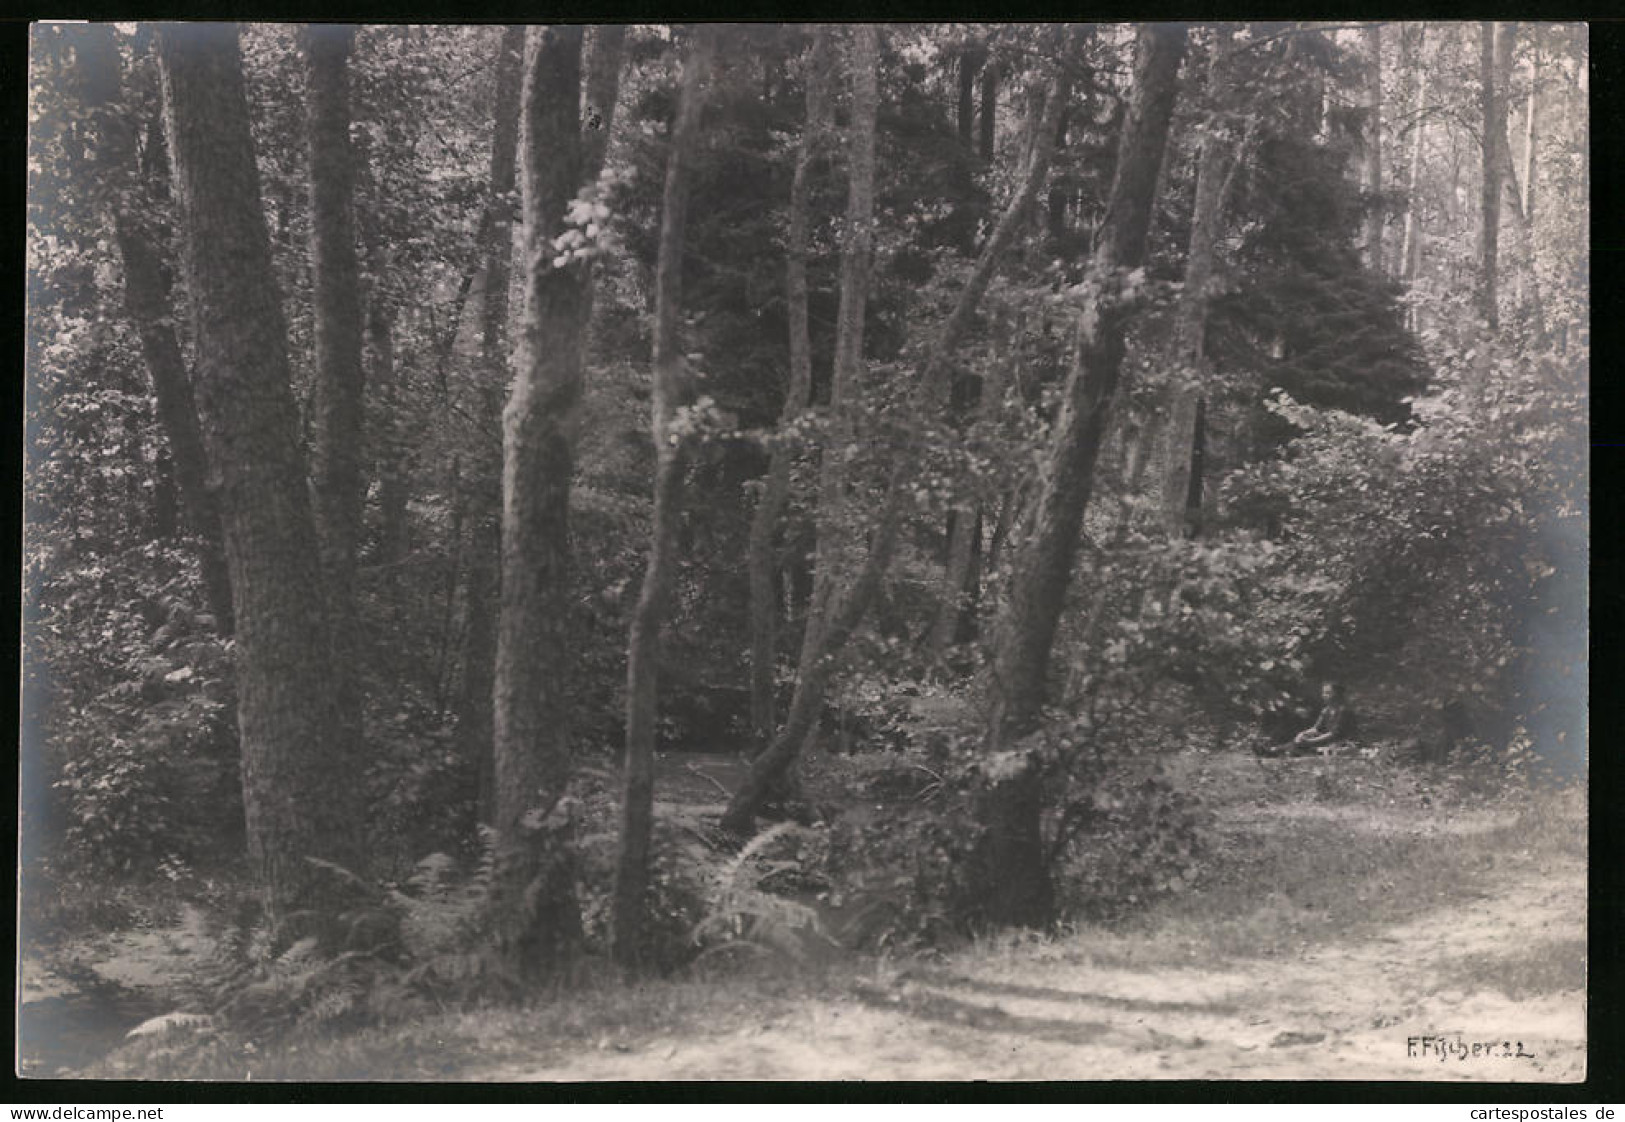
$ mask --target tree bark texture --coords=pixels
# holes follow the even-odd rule
[[[1053,894],[1045,865],[1039,817],[1042,800],[1039,769],[1029,760],[1008,761],[1005,747],[1039,728],[1054,639],[1075,559],[1083,514],[1091,496],[1094,469],[1121,371],[1131,301],[1121,292],[1124,275],[1143,265],[1154,198],[1176,96],[1176,79],[1186,40],[1183,26],[1145,25],[1138,33],[1133,86],[1105,217],[1098,236],[1075,331],[1069,373],[1029,533],[1014,568],[1009,597],[999,627],[992,677],[988,740],[990,767],[978,796],[978,814],[986,832],[975,868],[987,923],[1029,925],[1049,921]]]
[[[343,751],[363,755],[362,697],[358,671],[362,658],[356,596],[357,549],[361,534],[364,391],[362,306],[353,207],[356,163],[350,140],[349,59],[356,29],[348,24],[320,24],[306,27],[308,137],[311,191],[311,248],[313,327],[315,358],[315,421],[312,447],[313,493],[325,577],[333,651],[332,670],[337,709],[337,734]]]
[[[626,734],[620,838],[612,927],[612,955],[629,972],[641,963],[653,810],[653,764],[658,685],[659,636],[667,611],[676,568],[677,533],[682,495],[684,436],[676,426],[678,411],[691,397],[679,336],[686,216],[691,168],[696,151],[706,83],[715,47],[715,27],[704,24],[695,29],[683,66],[676,117],[667,162],[655,283],[655,322],[653,335],[651,428],[656,452],[653,518],[650,554],[629,634]]]
[[[1505,121],[1504,102],[1497,78],[1497,40],[1502,33],[1497,23],[1486,21],[1480,24],[1481,183],[1480,206],[1481,223],[1478,301],[1481,317],[1492,332],[1498,325],[1498,260],[1502,164],[1498,150],[1505,142]]]
[[[183,270],[194,318],[198,361],[197,401],[212,464],[219,477],[222,514],[235,608],[238,710],[248,845],[273,918],[286,933],[331,932],[333,916],[348,890],[312,857],[354,869],[362,853],[359,761],[336,740],[336,708],[317,539],[289,374],[286,331],[272,268],[235,24],[165,25],[158,34],[166,119],[178,209],[184,232]]]
[[[579,906],[574,893],[574,853],[567,808],[559,805],[572,772],[568,691],[571,626],[569,501],[573,464],[573,427],[581,393],[586,276],[580,258],[557,264],[553,240],[562,232],[567,205],[583,182],[579,122],[583,28],[550,25],[527,30],[522,96],[523,206],[525,221],[525,297],[513,387],[502,418],[504,436],[501,595],[493,692],[496,788],[497,932],[499,952],[522,979],[547,975],[576,950],[580,936]]]
[[[1511,216],[1512,258],[1516,264],[1516,306],[1521,319],[1538,335],[1544,328],[1544,317],[1537,271],[1537,251],[1533,221],[1522,205],[1522,191],[1509,143],[1504,139],[1498,147],[1501,166],[1502,210]]]
[[[830,607],[826,625],[818,629],[817,644],[809,646],[804,639],[798,677],[789,713],[768,749],[756,758],[746,779],[733,796],[720,825],[735,834],[748,834],[763,800],[793,764],[819,716],[838,654],[862,619],[891,560],[908,499],[908,482],[915,468],[913,455],[904,454],[893,457],[867,558],[841,598]],[[1015,237],[1024,216],[1045,181],[1055,147],[1059,122],[1070,93],[1070,79],[1063,68],[1051,81],[1033,152],[1019,187],[981,251],[952,310],[928,354],[912,394],[908,416],[936,416],[946,398],[953,357],[987,289]]]
[[[1410,159],[1406,182],[1406,210],[1403,230],[1401,276],[1407,284],[1412,284],[1417,276],[1420,262],[1422,233],[1418,195],[1426,129],[1426,110],[1429,87],[1429,69],[1427,65],[1425,26],[1419,30],[1416,51],[1416,82],[1411,124],[1412,130]]]
[[[807,61],[807,119],[792,179],[787,238],[786,291],[790,359],[789,382],[779,420],[781,432],[794,423],[808,405],[812,382],[812,369],[807,274],[811,172],[830,125],[832,53],[829,28],[815,27]],[[774,690],[778,611],[775,590],[775,542],[789,495],[792,450],[780,443],[773,448],[766,479],[750,525],[747,564],[749,581],[751,653],[750,701],[752,729],[757,745],[766,748],[776,725]]]
[[[469,536],[467,568],[464,583],[465,621],[462,658],[463,678],[458,704],[458,729],[464,758],[472,762],[478,777],[477,821],[489,824],[494,821],[496,784],[493,739],[493,696],[499,588],[502,446],[476,447],[468,471],[464,522]],[[525,28],[509,25],[499,41],[494,92],[492,147],[489,168],[487,219],[481,229],[479,272],[482,276],[479,367],[474,391],[478,433],[500,432],[502,405],[509,381],[509,293],[513,252],[512,218],[508,200],[515,186],[520,102],[524,72]]]
[[[375,301],[368,311],[367,336],[370,372],[368,378],[379,404],[372,444],[379,484],[379,540],[377,561],[391,585],[398,581],[399,567],[405,559],[409,548],[409,525],[407,505],[410,493],[408,444],[402,419],[403,402],[395,359],[393,313]]]
[[[805,670],[809,653],[818,649],[831,601],[843,582],[842,563],[852,531],[845,521],[848,454],[856,452],[853,394],[863,368],[863,344],[873,247],[876,123],[878,108],[878,30],[871,25],[852,28],[852,111],[847,156],[849,185],[842,244],[836,333],[829,392],[829,435],[820,460],[813,597],[804,634],[801,670]]]
[[[1495,155],[1500,168],[1501,212],[1511,218],[1510,227],[1513,240],[1512,259],[1515,263],[1515,306],[1522,322],[1538,335],[1544,331],[1544,315],[1539,287],[1537,253],[1533,217],[1524,204],[1528,186],[1519,174],[1509,137],[1504,131],[1498,138]],[[1514,22],[1498,24],[1495,45],[1495,72],[1503,116],[1511,117],[1508,104],[1514,48],[1519,25]],[[1526,144],[1532,143],[1533,115],[1525,120]],[[1525,175],[1532,174],[1533,165],[1525,158]]]
[[[1379,202],[1382,189],[1382,69],[1381,61],[1382,31],[1380,23],[1368,23],[1363,29],[1366,57],[1364,74],[1366,86],[1362,146],[1362,178],[1367,207],[1364,236],[1367,265],[1372,275],[1381,276],[1384,269],[1384,214]]]
[[[583,159],[586,176],[594,180],[603,166],[619,93],[619,85],[626,26],[619,24],[593,26],[587,45],[584,64],[586,72],[585,85],[586,110],[583,115]]]
[[[136,134],[121,102],[120,61],[110,24],[86,24],[76,47],[88,107],[93,114],[100,139],[95,169],[104,186],[123,269],[125,307],[137,332],[154,393],[158,419],[167,441],[175,486],[196,546],[206,602],[222,636],[233,631],[232,595],[217,498],[210,484],[208,463],[191,379],[174,326],[173,271],[161,231],[152,228],[161,209],[161,182],[138,166]]]
[[[1535,182],[1537,169],[1536,155],[1538,138],[1537,119],[1537,109],[1540,77],[1541,47],[1543,36],[1540,26],[1536,24],[1531,26],[1530,84],[1526,102],[1523,145],[1522,206],[1526,222],[1533,223],[1536,192]]]
[[[999,78],[999,66],[990,60],[984,65],[980,78],[980,100],[978,122],[978,158],[984,165],[992,162],[996,133],[996,113]]]
[[[978,45],[969,45],[960,52],[957,71],[958,91],[956,122],[960,144],[967,153],[971,150],[975,137],[974,119],[977,91],[977,73],[982,65],[985,54]]]
[[[1232,59],[1229,51],[1231,31],[1222,28],[1209,71],[1209,112],[1199,148],[1197,181],[1184,280],[1178,303],[1174,331],[1176,376],[1169,415],[1162,502],[1165,528],[1170,537],[1194,536],[1199,528],[1201,508],[1201,480],[1193,473],[1203,396],[1210,374],[1205,353],[1205,336],[1217,246],[1242,139],[1231,134],[1228,124]]]

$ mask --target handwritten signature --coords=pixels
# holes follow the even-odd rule
[[[1407,1037],[1407,1058],[1436,1058],[1440,1063],[1453,1058],[1464,1062],[1471,1059],[1504,1058],[1535,1059],[1535,1053],[1526,1050],[1523,1041],[1470,1041],[1462,1036],[1423,1035]]]

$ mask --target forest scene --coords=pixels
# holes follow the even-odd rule
[[[716,1079],[1380,1079],[1572,1082],[1586,1078],[1589,273],[1588,33],[1583,23],[1298,23],[451,25],[37,23],[29,64],[17,1074],[82,1079],[542,1081]]]

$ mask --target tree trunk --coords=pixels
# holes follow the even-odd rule
[[[659,635],[665,618],[676,566],[677,530],[683,483],[683,437],[673,426],[692,394],[678,336],[687,201],[707,78],[715,47],[715,27],[703,24],[693,31],[694,39],[684,60],[677,111],[667,163],[655,285],[656,312],[653,337],[651,421],[656,457],[652,532],[649,559],[629,635],[626,734],[620,845],[614,894],[612,955],[623,969],[635,971],[643,956],[643,933],[652,824],[654,739],[657,702]]]
[[[1071,574],[1083,515],[1091,495],[1094,468],[1120,374],[1132,301],[1122,290],[1125,276],[1143,265],[1154,197],[1176,96],[1176,77],[1186,41],[1183,26],[1152,24],[1139,30],[1132,92],[1107,209],[1085,283],[1087,295],[1078,316],[1069,373],[1029,534],[1017,560],[995,650],[987,744],[991,764],[978,798],[980,818],[986,831],[975,868],[984,920],[996,924],[1038,925],[1051,917],[1052,897],[1039,826],[1041,772],[1031,759],[1004,752],[1005,746],[1035,731],[1040,725],[1053,642]]]
[[[975,136],[974,118],[977,90],[977,73],[985,56],[979,45],[970,45],[961,50],[958,62],[958,96],[956,122],[960,144],[966,152],[971,152]]]
[[[402,418],[404,404],[395,363],[393,314],[376,302],[368,310],[368,344],[371,372],[368,379],[381,401],[380,416],[373,442],[379,480],[379,544],[377,561],[391,586],[398,582],[400,566],[405,559],[409,546],[407,445]]]
[[[1199,441],[1203,391],[1210,375],[1205,354],[1205,332],[1217,246],[1235,168],[1241,157],[1241,140],[1229,134],[1224,124],[1229,107],[1231,85],[1229,48],[1232,34],[1228,27],[1221,29],[1209,73],[1209,101],[1212,106],[1200,144],[1196,190],[1184,281],[1178,303],[1174,329],[1176,378],[1168,423],[1163,498],[1164,524],[1170,537],[1195,536],[1199,524],[1201,505],[1201,478],[1193,469]]]
[[[585,57],[585,89],[586,109],[583,122],[583,160],[586,178],[595,179],[603,166],[619,93],[620,74],[626,27],[620,23],[593,26],[586,48]]]
[[[789,713],[768,750],[757,757],[747,778],[731,800],[720,825],[735,834],[749,833],[761,803],[792,765],[817,720],[834,666],[834,655],[841,650],[864,615],[889,564],[908,501],[908,483],[914,467],[914,455],[902,451],[893,458],[867,559],[841,599],[831,604],[826,625],[818,628],[816,643],[803,642],[798,678]],[[906,415],[933,416],[942,406],[954,355],[982,298],[1015,237],[1024,216],[1045,181],[1054,149],[1059,120],[1070,95],[1070,78],[1061,68],[1050,84],[1031,159],[1019,187],[981,251],[954,306],[925,360]]]
[[[792,180],[787,241],[786,292],[790,357],[789,383],[779,421],[780,431],[787,429],[807,407],[812,381],[807,271],[811,182],[810,174],[830,121],[830,79],[833,61],[828,27],[816,27],[807,62],[807,120]],[[749,575],[751,654],[750,705],[754,741],[764,749],[773,735],[776,721],[774,698],[777,604],[774,588],[775,540],[788,498],[791,462],[790,448],[775,445],[761,496],[752,515],[747,561]]]
[[[950,529],[942,592],[928,640],[929,649],[933,657],[940,659],[952,644],[969,640],[965,630],[974,626],[976,605],[975,599],[980,583],[980,566],[983,519],[979,504],[954,511]],[[982,381],[974,424],[985,425],[997,416],[1002,405],[1006,376],[1005,354],[994,359]]]
[[[457,705],[459,739],[465,760],[470,760],[478,777],[477,821],[488,824],[494,822],[496,781],[493,741],[493,696],[501,554],[501,447],[480,444],[472,455],[466,493],[458,498],[465,505],[469,552],[464,587],[463,679]],[[525,28],[508,26],[498,45],[486,222],[482,223],[479,375],[474,390],[478,434],[500,431],[503,398],[509,384],[509,294],[513,249],[512,216],[508,201],[515,185],[520,101],[524,71]]]
[[[1535,234],[1531,217],[1523,208],[1520,184],[1509,145],[1504,139],[1499,146],[1504,211],[1512,216],[1513,257],[1517,264],[1517,308],[1522,319],[1537,336],[1543,331],[1544,317],[1538,281]]]
[[[1384,215],[1380,200],[1382,188],[1382,98],[1381,27],[1380,23],[1368,23],[1363,30],[1366,54],[1365,80],[1366,84],[1362,153],[1362,178],[1367,207],[1364,238],[1368,270],[1375,276],[1382,276],[1384,268],[1383,237]]]
[[[1064,187],[1054,186],[1048,193],[1046,212],[1047,231],[1050,239],[1058,244],[1065,238],[1068,232],[1068,192]],[[1064,149],[1067,142],[1067,130],[1069,122],[1069,114],[1063,111],[1059,126],[1059,133],[1056,140],[1056,149]]]
[[[995,63],[989,62],[983,68],[980,80],[980,103],[978,125],[979,133],[978,156],[983,165],[990,164],[993,158],[996,132],[996,113],[999,70]]]
[[[1511,228],[1514,240],[1513,257],[1516,263],[1516,306],[1522,320],[1537,337],[1544,331],[1544,316],[1539,285],[1536,241],[1532,214],[1523,201],[1530,197],[1527,182],[1520,178],[1509,138],[1503,134],[1495,148],[1500,170],[1503,210],[1512,216]],[[1502,24],[1496,38],[1496,73],[1504,112],[1510,83],[1515,36],[1518,24]],[[1525,176],[1533,175],[1533,164],[1527,156],[1532,147],[1534,127],[1531,104],[1524,126],[1526,149],[1524,162]]]
[[[1497,78],[1498,41],[1504,34],[1499,24],[1487,21],[1480,24],[1481,185],[1480,206],[1480,254],[1478,288],[1478,304],[1481,317],[1492,332],[1498,327],[1498,257],[1502,166],[1499,149],[1505,142],[1505,121],[1504,102]]]
[[[570,748],[572,603],[569,586],[569,500],[573,466],[573,423],[581,392],[586,278],[582,259],[560,261],[552,242],[563,230],[567,205],[583,182],[579,120],[583,29],[579,25],[529,28],[526,40],[522,110],[525,295],[513,386],[504,414],[501,598],[493,692],[496,789],[496,933],[500,953],[522,979],[547,975],[574,953],[581,935],[579,907],[574,891],[574,843],[568,811],[559,805],[574,767]]]
[[[91,23],[84,28],[76,49],[87,102],[101,136],[96,171],[108,193],[108,204],[123,267],[125,307],[137,331],[154,394],[158,419],[167,441],[175,486],[197,549],[205,598],[220,634],[229,636],[233,629],[232,595],[217,498],[210,484],[208,463],[192,383],[174,327],[175,312],[170,279],[173,272],[160,233],[151,227],[161,209],[162,180],[137,167],[137,142],[121,102],[119,57],[111,25]]]
[[[363,321],[353,211],[355,169],[350,137],[349,59],[356,31],[350,24],[308,25],[304,33],[308,70],[308,132],[311,190],[311,245],[313,328],[315,355],[315,428],[312,448],[313,492],[333,645],[332,674],[338,714],[336,732],[342,750],[359,758],[363,754],[363,721],[359,668],[362,656],[356,597],[357,550],[361,532],[363,420]]]
[[[1413,284],[1418,274],[1421,252],[1420,210],[1417,197],[1421,181],[1420,176],[1424,148],[1425,122],[1429,77],[1426,52],[1426,26],[1419,31],[1419,41],[1416,48],[1416,85],[1412,118],[1412,145],[1406,184],[1406,209],[1401,256],[1402,279],[1408,286]]]
[[[848,453],[856,451],[852,393],[862,370],[867,298],[872,263],[876,120],[878,108],[878,30],[870,24],[852,28],[852,114],[848,151],[849,194],[844,224],[836,330],[828,406],[831,428],[820,462],[814,569],[814,591],[803,641],[802,670],[806,669],[808,651],[818,649],[820,632],[827,621],[831,600],[841,586],[843,554],[852,534],[845,522]]]
[[[1540,76],[1540,62],[1542,34],[1539,24],[1532,26],[1531,33],[1530,82],[1526,105],[1524,130],[1522,190],[1522,206],[1525,221],[1532,224],[1534,220],[1534,209],[1536,194],[1535,181],[1537,162],[1535,157],[1538,137],[1537,126],[1537,107]]]
[[[361,856],[360,762],[337,741],[329,624],[322,610],[322,575],[289,374],[285,324],[272,268],[235,24],[163,25],[159,37],[166,117],[178,208],[184,232],[183,270],[195,323],[198,364],[197,403],[212,463],[219,475],[222,517],[235,607],[238,714],[249,847],[272,917],[285,936],[316,932],[337,942],[336,912],[350,890],[315,858],[354,869]]]

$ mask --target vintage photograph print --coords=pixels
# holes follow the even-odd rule
[[[1298,22],[415,25],[38,22],[30,33],[17,1074],[29,1079],[250,1081],[1113,1080],[1583,1081],[1587,1076],[1589,250],[1588,27],[1577,22]]]

